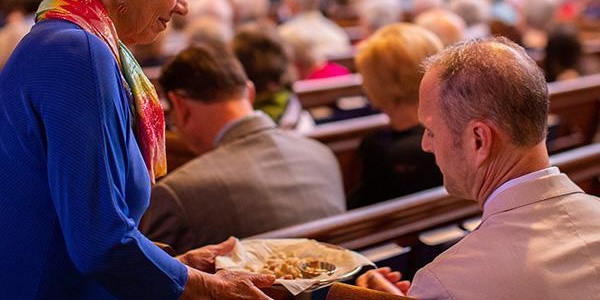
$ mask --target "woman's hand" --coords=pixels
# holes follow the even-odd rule
[[[181,255],[176,257],[179,261],[189,266],[204,272],[214,273],[215,269],[215,258],[218,256],[225,255],[232,251],[235,245],[236,241],[235,237],[231,237],[223,242],[219,244],[206,246],[196,249],[191,250]]]
[[[390,293],[405,296],[410,286],[410,281],[400,281],[401,277],[401,273],[396,271],[393,273],[389,267],[377,268],[379,269],[370,270],[357,278],[356,285],[362,287]]]
[[[237,300],[272,300],[258,288],[271,286],[275,280],[275,276],[264,274],[255,274],[233,271],[221,270],[215,274],[210,274],[201,272],[192,268],[188,267],[188,280],[183,294],[181,300],[193,299],[214,300],[226,299]]]

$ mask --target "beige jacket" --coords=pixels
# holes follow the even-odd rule
[[[409,295],[421,299],[545,299],[600,299],[600,199],[586,194],[564,174],[558,174],[515,185],[499,194],[484,210],[482,224],[473,232],[422,269],[415,275]]]

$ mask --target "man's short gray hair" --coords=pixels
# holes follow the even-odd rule
[[[452,132],[458,136],[462,132],[469,121],[479,119],[491,121],[508,135],[516,146],[532,146],[545,139],[549,101],[547,84],[542,71],[528,55],[523,48],[503,37],[490,38],[477,39],[456,44],[429,58],[423,64],[425,71],[433,70],[439,72],[440,92],[440,110]]]

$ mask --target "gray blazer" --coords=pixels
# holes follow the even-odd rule
[[[555,174],[519,184],[504,191],[485,208],[481,226],[422,269],[415,275],[409,295],[421,299],[545,299],[600,299],[600,199],[586,194],[564,174]]]
[[[150,206],[140,223],[140,230],[152,240],[169,244],[179,253],[203,245],[221,242],[230,236],[245,237],[286,226],[313,220],[345,211],[345,200],[339,166],[335,157],[327,147],[315,141],[279,129],[266,115],[258,113],[242,120],[226,130],[214,150],[192,160],[164,178],[153,188]]]

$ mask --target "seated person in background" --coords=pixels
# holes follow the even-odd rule
[[[546,45],[548,36],[548,31],[550,27],[554,22],[559,0],[531,0],[522,2],[522,18],[520,26],[521,27],[522,35],[521,44],[529,51],[534,51],[542,52]]]
[[[464,39],[473,39],[491,36],[490,26],[488,25],[491,8],[491,4],[489,1],[473,0],[450,0],[450,10],[458,15],[465,21],[466,27],[464,31]]]
[[[246,23],[253,22],[274,22],[269,18],[270,0],[230,0],[233,12],[233,16],[234,26],[236,27]]]
[[[251,102],[254,96],[254,90],[240,64],[229,49],[205,45],[184,50],[165,66],[160,79],[161,86],[173,105],[177,129],[190,149],[201,155],[168,175],[153,187],[150,206],[143,218],[140,228],[151,239],[171,245],[179,253],[200,246],[223,240],[230,236],[245,237],[278,228],[341,213],[345,210],[345,201],[340,172],[336,159],[327,147],[315,141],[277,129],[275,124],[265,114],[253,111]]]
[[[218,20],[222,24],[233,31],[233,10],[229,0],[188,0],[190,9],[189,13],[185,16],[175,17],[172,21],[168,23],[168,27],[164,35],[163,48],[164,54],[168,57],[172,57],[184,49],[189,45],[190,33],[188,27],[192,25],[196,20],[208,17]],[[213,36],[214,28],[210,28],[211,32],[208,36]],[[201,26],[199,23],[193,26]]]
[[[356,57],[356,63],[359,71],[363,77],[363,85],[372,105],[390,117],[390,127],[375,132],[365,137],[358,149],[362,167],[362,178],[358,188],[348,197],[348,208],[353,208],[387,200],[441,185],[442,179],[432,154],[423,152],[420,147],[424,128],[419,124],[417,116],[419,82],[423,76],[418,68],[424,59],[442,49],[442,44],[435,34],[417,25],[406,23],[397,23],[382,28],[362,43]]]
[[[208,15],[206,16],[201,16],[191,21],[185,29],[184,32],[187,39],[187,46],[193,46],[199,44],[229,45],[233,39],[234,33],[233,27],[229,24],[221,19]]]
[[[316,49],[316,40],[309,36],[288,36],[285,40],[291,49],[294,64],[299,79],[303,80],[335,77],[336,76],[347,75],[351,73],[347,68],[341,65],[331,62]]]
[[[582,46],[578,34],[577,28],[572,25],[566,24],[559,24],[550,29],[547,42],[545,49],[544,67],[546,78],[548,82],[578,78],[581,73],[581,67],[580,63],[582,56]]]
[[[351,46],[350,39],[344,30],[334,22],[326,18],[319,10],[321,0],[282,0],[290,13],[293,14],[291,18],[278,26],[278,32],[284,38],[289,39],[294,36],[306,36],[316,41],[315,48],[319,55],[328,56],[333,56],[346,53],[350,50]]]
[[[357,2],[361,2],[364,0],[320,0],[320,11],[322,11],[327,18],[342,26],[351,22],[357,19],[358,15],[357,6],[355,5]]]
[[[253,105],[255,109],[261,110],[274,120],[280,128],[290,129],[296,126],[299,120],[301,112],[301,106],[298,100],[292,92],[292,83],[296,79],[290,49],[281,38],[274,27],[266,23],[248,23],[238,28],[234,37],[233,44],[234,51],[249,78],[254,84],[256,91],[256,98]]]
[[[458,42],[464,39],[465,35],[464,33],[466,25],[463,19],[455,13],[445,9],[431,9],[433,10],[428,10],[416,16],[414,20],[414,23],[431,31],[437,35],[445,46]]]
[[[361,0],[358,5],[359,22],[364,34],[363,37],[365,38],[371,35],[379,29],[385,26],[402,21],[403,17],[403,10],[400,1],[392,0]]]
[[[520,29],[521,16],[519,6],[515,1],[503,0],[492,0],[490,11],[490,18],[488,22],[491,36],[503,36],[518,44],[521,44],[522,37],[522,33]]]
[[[501,22],[507,25],[512,26],[516,25],[518,22],[520,17],[519,15],[518,8],[513,1],[501,0],[492,0],[490,4],[491,5],[490,10],[490,18],[492,22],[497,21]]]
[[[599,24],[600,20],[600,0],[590,0],[585,2],[583,3],[585,3],[581,13],[581,17],[578,22],[590,22],[592,26],[597,28]],[[589,25],[587,24],[582,24],[585,25]]]
[[[600,198],[585,193],[558,168],[550,166],[545,142],[549,101],[548,88],[543,74],[537,65],[521,47],[504,38],[468,41],[448,49],[426,62],[426,71],[420,86],[419,119],[426,129],[422,144],[424,151],[433,153],[444,177],[444,185],[449,194],[465,199],[473,199],[483,207],[482,223],[462,240],[417,272],[407,295],[420,299],[452,299],[459,300],[478,299],[598,299],[600,274]],[[357,280],[359,285],[367,285],[372,272]],[[396,282],[400,277],[384,269],[380,271]]]

